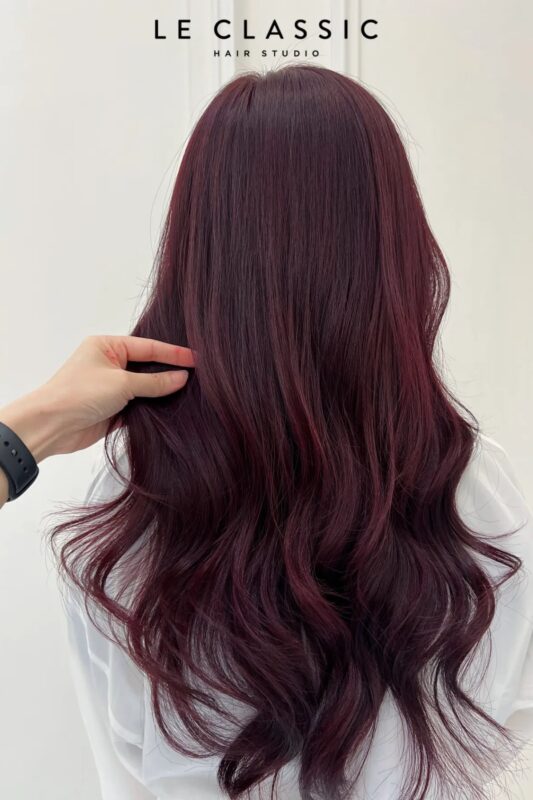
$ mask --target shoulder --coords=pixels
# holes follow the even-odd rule
[[[508,454],[499,443],[487,436],[479,434],[470,461],[461,478],[456,495],[456,508],[466,526],[479,538],[488,540],[490,544],[520,559],[521,563],[517,573],[504,583],[500,590],[501,606],[514,618],[521,617],[528,629],[514,637],[517,642],[524,641],[530,636],[533,623],[531,612],[533,601],[533,516]],[[476,553],[485,571],[493,578],[501,578],[508,570],[500,563]],[[506,622],[510,631],[512,626]]]
[[[522,487],[506,450],[495,440],[485,435],[479,434],[470,461],[461,479],[457,495],[457,507],[467,526],[482,537],[491,539],[495,546],[520,558],[522,563],[518,573],[499,588],[495,614],[490,629],[490,668],[486,677],[486,684],[489,688],[493,716],[504,724],[516,710],[527,709],[530,736],[533,732],[533,687],[531,681],[533,662],[533,525],[533,517]],[[501,567],[492,561],[483,560],[484,567],[492,575],[501,574]]]
[[[522,487],[506,450],[495,440],[481,433],[476,438],[469,463],[460,480],[456,496],[457,507],[467,523],[480,525],[488,533],[498,533],[505,529],[523,527],[528,538],[533,546],[532,516]]]
[[[456,494],[456,508],[463,522],[477,538],[486,540],[495,547],[521,560],[518,570],[501,588],[501,598],[503,602],[529,618],[533,600],[533,515],[508,453],[497,441],[483,434],[478,434],[470,460],[460,479]],[[509,567],[477,552],[475,558],[480,561],[484,571],[494,579],[502,579]]]
[[[119,495],[126,487],[130,472],[127,454],[123,444],[117,441],[115,448],[115,462],[111,463],[103,447],[97,451],[89,475],[89,483],[85,497],[84,504],[89,504],[107,501]]]
[[[129,465],[126,452],[122,444],[118,443],[113,451],[113,460],[108,457],[103,446],[96,449],[95,456],[88,472],[88,484],[80,509],[90,512],[94,506],[106,503],[119,496],[123,493],[128,484],[129,470]],[[87,615],[87,605],[91,607],[91,612],[96,617],[100,616],[98,608],[94,603],[87,598],[78,585],[74,583],[70,575],[62,571],[59,575],[58,585],[62,599],[64,610],[69,617],[72,613],[81,613],[83,617]],[[112,595],[115,583],[113,570],[108,577],[105,590]],[[75,569],[78,574],[83,561],[82,558]],[[126,554],[121,557],[125,558]]]

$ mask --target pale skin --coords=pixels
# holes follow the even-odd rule
[[[105,435],[109,419],[124,408],[134,397],[158,397],[168,395],[182,389],[188,378],[188,371],[179,367],[194,367],[194,354],[190,348],[138,337],[101,335],[87,337],[63,365],[46,383],[0,409],[0,421],[13,430],[31,452],[36,461],[40,462],[52,455],[71,453],[92,445]],[[126,370],[127,361],[152,361],[173,367],[161,372],[145,374]],[[0,467],[0,508],[7,500],[9,495],[6,475]],[[17,501],[23,502],[24,496]]]

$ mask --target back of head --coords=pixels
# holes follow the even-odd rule
[[[477,425],[447,390],[434,362],[435,337],[448,300],[450,274],[429,227],[401,139],[383,106],[361,84],[326,68],[302,64],[263,74],[241,74],[220,90],[199,119],[183,155],[160,245],[150,298],[132,333],[193,347],[197,364],[184,390],[171,397],[132,402],[122,416],[131,476],[121,496],[75,521],[79,537],[63,543],[63,565],[85,592],[127,625],[131,655],[151,679],[158,722],[171,745],[181,749],[171,718],[179,716],[201,747],[221,755],[219,781],[233,798],[298,757],[302,798],[346,798],[355,778],[349,767],[368,742],[385,692],[391,692],[412,736],[412,767],[403,798],[424,798],[432,775],[442,783],[440,797],[454,797],[457,785],[468,787],[471,798],[483,797],[479,775],[488,773],[494,754],[478,728],[481,723],[505,733],[462,694],[458,680],[463,665],[489,626],[494,613],[494,590],[474,556],[478,553],[508,566],[510,576],[519,566],[513,557],[477,538],[458,515],[454,493],[472,452]],[[149,530],[131,607],[119,608],[106,592],[106,577],[125,552]],[[213,702],[219,692],[252,707],[252,716],[227,738],[204,721],[201,705]],[[438,707],[437,686],[452,702],[457,716],[431,718],[428,706]],[[462,723],[460,752],[448,745]],[[194,678],[202,681],[204,693],[194,692]]]

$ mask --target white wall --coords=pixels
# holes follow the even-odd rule
[[[532,228],[529,188],[533,183],[530,31],[533,25],[533,6],[526,0],[514,0],[509,14],[494,0],[401,0],[271,2],[258,10],[254,2],[143,2],[139,0],[49,0],[45,3],[4,0],[0,9],[0,170],[1,356],[3,364],[0,406],[48,377],[84,335],[96,332],[124,333],[129,327],[153,257],[161,216],[190,125],[216,87],[237,69],[264,68],[281,63],[280,57],[212,59],[207,19],[245,16],[261,30],[262,20],[342,18],[347,7],[351,21],[370,16],[379,19],[379,40],[360,43],[352,38],[346,51],[311,38],[304,46],[322,48],[318,61],[357,75],[387,103],[410,134],[412,157],[432,226],[445,252],[455,280],[444,341],[458,393],[479,417],[487,432],[506,446],[529,498],[533,498],[533,431],[528,412],[533,398],[530,325]],[[44,462],[38,482],[22,500],[3,509],[0,542],[0,628],[4,642],[0,675],[0,796],[23,800],[95,800],[97,783],[68,672],[63,622],[52,565],[42,542],[42,517],[60,502],[83,496],[91,452]],[[152,40],[154,17],[169,21],[189,16],[195,25],[193,42]],[[303,49],[300,41],[283,45]]]

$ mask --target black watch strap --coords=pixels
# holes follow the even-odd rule
[[[36,461],[21,439],[7,426],[0,422],[0,467],[5,473],[8,481],[10,501],[19,497],[35,480],[39,471]]]

